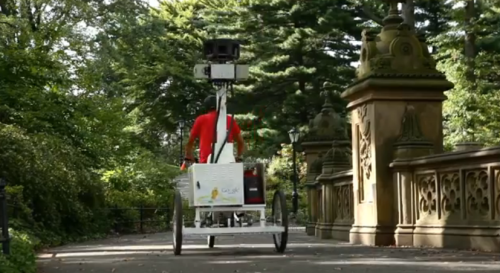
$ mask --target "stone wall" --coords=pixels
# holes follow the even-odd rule
[[[500,146],[472,151],[447,153],[411,159],[394,161],[391,165],[397,186],[397,193],[398,223],[396,233],[396,245],[403,245],[446,247],[469,249],[478,249],[488,251],[500,251]]]
[[[327,151],[323,145],[318,151],[325,152],[325,157],[311,164],[309,184],[311,191],[309,235],[313,233],[318,237],[349,241],[355,244],[445,247],[491,251],[500,251],[500,147],[443,153],[442,103],[446,98],[444,92],[454,87],[438,70],[422,35],[418,34],[399,17],[398,4],[403,0],[384,0],[390,5],[389,14],[384,19],[382,32],[364,31],[357,80],[341,94],[348,102],[352,127],[350,140],[343,136],[343,128],[332,115],[319,115],[312,128],[320,131],[322,122],[327,116],[335,126],[327,127],[333,147]],[[461,145],[461,149],[475,149],[472,144]]]
[[[351,169],[347,171],[339,172],[332,176],[333,192],[333,197],[331,206],[333,207],[333,222],[331,238],[334,239],[344,241],[349,241],[349,232],[354,222],[353,183],[353,173]]]

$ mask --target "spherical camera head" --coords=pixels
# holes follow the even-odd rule
[[[237,61],[240,56],[240,44],[238,41],[230,39],[212,39],[204,42],[204,48],[203,52],[206,58],[210,62],[219,63],[223,63]]]

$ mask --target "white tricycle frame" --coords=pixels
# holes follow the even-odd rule
[[[276,251],[283,253],[286,248],[288,237],[288,215],[285,196],[283,192],[279,190],[273,194],[271,225],[267,225],[265,194],[266,184],[263,164],[257,162],[256,165],[262,180],[262,196],[264,200],[263,204],[245,204],[244,191],[244,163],[236,163],[233,153],[233,144],[225,142],[227,131],[227,116],[226,99],[227,85],[222,85],[217,92],[217,107],[219,112],[216,131],[217,139],[215,146],[215,155],[219,155],[218,160],[213,164],[193,164],[188,168],[189,186],[189,206],[195,209],[194,227],[188,227],[184,226],[183,200],[179,191],[175,192],[172,224],[173,236],[173,251],[175,255],[181,255],[183,239],[184,235],[206,235],[208,247],[212,248],[215,244],[215,236],[254,234],[272,234]],[[259,224],[250,226],[236,225],[238,212],[249,212],[256,210],[259,214]],[[236,71],[235,66],[231,64],[211,65],[212,74],[224,74],[231,70]],[[218,212],[228,216],[227,225],[220,226],[220,222],[214,220]],[[202,213],[205,217],[209,212],[212,219],[209,224],[202,222]],[[235,75],[228,75],[229,78],[235,78]],[[201,64],[198,70],[205,67]],[[195,66],[195,77],[198,73]]]
[[[173,236],[173,251],[175,255],[181,255],[183,237],[193,235],[207,235],[207,246],[212,249],[215,244],[215,236],[239,235],[252,234],[272,234],[276,251],[282,253],[285,251],[288,239],[288,216],[285,196],[283,192],[279,190],[274,193],[272,204],[271,221],[271,225],[267,225],[266,208],[266,204],[248,205],[242,204],[220,205],[214,204],[211,206],[200,206],[195,199],[196,197],[201,198],[203,193],[196,195],[197,189],[207,187],[205,183],[201,183],[200,188],[190,186],[189,206],[195,208],[194,227],[186,227],[184,223],[183,204],[182,198],[180,192],[176,191],[174,201],[174,207],[172,224]],[[238,212],[250,212],[255,211],[259,213],[259,224],[244,226],[242,219],[237,216]],[[237,165],[243,166],[243,163],[229,163],[234,165],[234,167],[223,164],[196,164],[190,167],[195,169],[201,165],[205,165],[207,170],[215,165],[220,169],[225,167],[237,169]],[[216,220],[220,212],[226,217],[220,221]],[[192,174],[190,181],[191,185],[200,183],[192,178]],[[202,220],[202,215],[207,217]],[[208,187],[214,188],[212,184]],[[265,198],[265,191],[262,196]],[[243,171],[240,176],[243,177]]]

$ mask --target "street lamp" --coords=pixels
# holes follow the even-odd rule
[[[184,120],[181,120],[177,123],[179,123],[180,135],[180,165],[182,165],[184,160],[183,147],[183,137],[184,127],[185,125]]]
[[[289,132],[289,135],[292,146],[293,158],[292,157],[293,163],[292,161],[293,167],[293,191],[292,196],[293,212],[295,216],[296,216],[298,208],[298,198],[297,187],[298,179],[296,163],[296,145],[299,139],[300,133],[296,128],[292,128]]]

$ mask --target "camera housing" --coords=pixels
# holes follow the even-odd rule
[[[231,39],[212,39],[204,42],[203,47],[203,52],[207,60],[210,62],[222,64],[222,63],[231,62],[237,61],[240,57],[240,44],[238,41]]]

